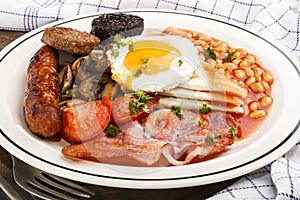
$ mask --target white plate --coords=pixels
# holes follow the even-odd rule
[[[61,147],[67,144],[63,141],[51,142],[39,139],[29,132],[25,124],[22,110],[26,71],[30,59],[37,50],[43,45],[40,40],[45,26],[35,30],[19,38],[5,48],[0,55],[0,111],[1,115],[0,120],[1,133],[0,137],[1,145],[12,154],[25,162],[50,173],[84,182],[101,185],[128,188],[173,188],[199,185],[222,181],[242,175],[257,169],[271,162],[289,150],[300,138],[299,126],[300,110],[299,104],[300,100],[299,90],[300,82],[299,66],[297,61],[292,55],[279,45],[244,28],[214,19],[184,12],[176,13],[171,11],[155,10],[126,10],[125,12],[141,16],[145,19],[145,28],[163,28],[172,26],[201,31],[215,37],[228,42],[234,47],[241,47],[258,56],[262,62],[273,74],[275,78],[272,94],[275,100],[268,117],[259,129],[247,139],[236,143],[226,152],[216,158],[204,162],[183,166],[157,168],[149,167],[130,167],[96,163],[87,161],[72,161],[64,157],[61,153]],[[52,23],[46,26],[58,26],[71,27],[81,30],[89,31],[91,22],[99,14],[95,13]]]

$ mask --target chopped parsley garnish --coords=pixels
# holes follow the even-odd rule
[[[232,134],[231,135],[231,139],[235,139],[237,137],[237,133],[235,127],[231,126],[228,131],[228,133]]]
[[[134,41],[130,40],[127,42],[128,48],[129,51],[134,51],[134,47],[133,42]]]
[[[149,112],[149,110],[147,104],[146,104],[149,99],[152,99],[152,97],[147,94],[143,91],[138,91],[131,94],[135,97],[132,99],[132,103],[129,104],[129,109],[131,114],[136,114],[140,111],[138,110],[141,109],[145,112]]]
[[[207,135],[205,139],[205,142],[208,143],[216,143],[217,141],[214,136],[215,135]]]
[[[203,105],[199,107],[199,110],[201,114],[207,114],[211,111],[210,107],[206,104],[201,104]]]
[[[140,69],[139,69],[135,72],[134,76],[137,77],[138,77],[142,74],[142,70]]]
[[[141,61],[143,64],[147,64],[149,60],[149,58],[145,57],[141,59]]]
[[[68,97],[72,97],[72,90],[68,90],[67,89],[66,94]]]
[[[133,104],[132,102],[133,106],[135,106],[137,108],[141,109],[145,112],[149,112],[149,110],[147,104],[145,102],[138,100],[140,99],[134,98],[133,100]]]
[[[116,37],[115,35],[114,41],[115,45],[116,43],[117,49],[112,49],[111,52],[111,57],[112,55],[115,59],[119,56],[119,52],[118,49],[122,48],[120,47],[125,47],[126,45],[128,46],[128,50],[131,51],[135,50],[134,49],[133,45],[133,41],[131,40],[130,40],[126,42],[122,41],[122,39],[121,35],[117,35]]]
[[[216,140],[224,137],[224,135],[220,133],[215,133],[217,134],[211,134],[206,136],[205,141],[207,143],[215,143],[219,140]]]
[[[114,37],[114,42],[113,40],[114,44],[118,47],[116,48],[111,49],[111,56],[115,58],[115,59],[119,56],[119,52],[118,50],[122,47],[128,46],[128,50],[131,51],[135,50],[134,49],[133,45],[133,41],[132,40],[128,40],[127,42],[122,41],[122,36],[120,35],[118,35]]]
[[[183,62],[180,58],[178,61],[178,66],[180,67],[183,63]]]
[[[116,45],[118,49],[111,49],[111,56],[115,58],[116,59],[119,55],[119,51],[117,50],[121,47],[127,46],[126,45],[126,43],[124,42],[122,42],[122,37],[119,35],[117,35],[116,37],[115,35],[114,42]]]
[[[134,105],[131,103],[129,105],[129,109],[130,113],[134,115],[138,113],[138,109],[136,109]]]
[[[119,51],[116,49],[112,49],[111,52],[111,56],[115,58],[116,59],[119,55]]]
[[[223,138],[224,136],[224,135],[220,133],[216,133],[215,136],[215,138]]]
[[[204,53],[205,58],[206,60],[210,58],[214,59],[215,61],[217,58],[217,56],[214,50],[210,47],[208,47],[208,48]]]
[[[198,122],[199,125],[202,125],[204,122],[203,121],[199,119]]]
[[[172,111],[175,112],[175,113],[181,120],[183,117],[181,106],[176,105],[172,105],[171,108]]]
[[[233,51],[230,51],[228,55],[225,57],[225,61],[229,61],[233,59],[234,57],[235,52],[236,54],[236,50],[231,50]]]
[[[120,35],[116,35],[114,38],[114,42],[119,48],[121,41],[122,37]]]
[[[143,102],[147,102],[149,100],[153,98],[147,94],[143,91],[136,91],[138,92],[133,93],[139,100]]]
[[[119,128],[112,125],[108,125],[105,129],[104,131],[108,137],[114,137],[118,135],[118,134],[122,132],[123,131]]]
[[[122,42],[122,37],[119,35],[117,35],[116,37],[115,35],[114,42],[117,46],[118,48],[126,46],[126,43],[124,42]]]

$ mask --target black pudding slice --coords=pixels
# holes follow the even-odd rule
[[[144,28],[144,19],[138,16],[129,14],[119,13],[108,13],[110,14],[105,14],[101,15],[97,18],[96,18],[92,21],[92,25],[91,34],[92,34],[98,37],[102,42],[107,39],[118,34],[123,35],[121,36],[128,37],[138,35],[139,35],[143,32]]]

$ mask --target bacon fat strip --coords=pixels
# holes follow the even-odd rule
[[[26,82],[24,103],[23,107],[24,109],[25,120],[29,129],[34,133],[41,136],[47,137],[51,137],[59,131],[61,127],[61,120],[58,103],[59,99],[60,88],[57,79],[58,71],[57,73],[58,63],[58,54],[56,50],[48,46],[43,46],[37,51],[31,59],[29,66],[27,70],[27,78]]]

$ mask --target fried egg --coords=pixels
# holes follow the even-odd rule
[[[137,36],[128,38],[115,40],[113,48],[106,52],[111,65],[112,78],[124,88],[124,89],[134,91],[159,92],[172,89],[185,82],[191,78],[196,70],[200,65],[200,61],[197,49],[192,42],[185,38],[178,36]]]

